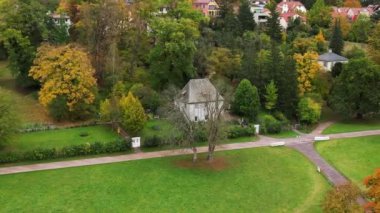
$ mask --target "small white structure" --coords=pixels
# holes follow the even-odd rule
[[[314,136],[314,141],[325,141],[330,140],[330,137],[328,136],[316,136],[315,138]]]
[[[338,63],[347,63],[348,61],[348,59],[344,57],[334,53],[330,49],[328,53],[323,54],[319,56],[318,61],[318,63],[322,66],[323,66],[326,71],[331,71],[335,64]]]
[[[139,137],[133,137],[132,140],[132,148],[140,148],[140,144],[141,138]]]
[[[216,107],[220,110],[224,103],[223,98],[209,80],[210,79],[191,79],[185,86],[182,90],[178,98],[176,99],[175,104],[183,113],[185,113],[187,118],[192,121],[204,121],[208,119],[208,114],[211,108]]]
[[[52,13],[49,11],[47,15],[53,20],[54,24],[59,26],[63,24],[69,27],[73,24],[72,23],[69,16],[65,14],[53,13]]]
[[[283,141],[279,142],[274,142],[270,144],[271,147],[284,146],[285,144],[285,142],[281,142]]]
[[[255,134],[258,135],[259,135],[260,131],[260,126],[261,125],[257,124],[255,125],[254,126],[255,130]]]

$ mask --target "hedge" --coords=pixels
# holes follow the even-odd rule
[[[125,140],[120,139],[115,141],[106,143],[98,142],[67,146],[59,149],[55,148],[38,148],[31,151],[25,152],[11,152],[4,154],[0,154],[0,163],[10,163],[22,161],[50,160],[51,159],[72,157],[99,154],[120,152],[127,151],[131,149],[131,141],[126,142]]]
[[[251,126],[243,127],[238,125],[234,125],[229,128],[227,132],[227,137],[231,139],[234,138],[245,137],[250,136],[254,136],[255,134],[255,128]]]

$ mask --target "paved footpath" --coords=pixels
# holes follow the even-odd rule
[[[46,170],[85,166],[129,161],[162,157],[182,155],[187,154],[191,154],[191,149],[178,149],[176,150],[171,150],[151,152],[145,152],[115,156],[84,159],[76,160],[47,163],[43,163],[27,165],[7,167],[0,168],[0,175]],[[316,158],[315,153],[318,155],[315,151],[311,153],[310,149],[314,150],[312,145],[315,134],[311,134],[305,135],[296,138],[278,139],[261,136],[259,141],[253,142],[248,142],[219,145],[216,150],[219,151],[234,150],[269,146],[274,142],[284,142],[286,146],[292,147],[302,152],[317,165],[323,162],[321,165],[328,165],[327,161],[322,161],[318,158]],[[380,130],[373,131],[369,131],[346,133],[327,135],[334,139],[339,138],[358,137],[370,135],[380,135]],[[330,169],[323,169],[322,172],[328,172],[334,174],[333,170],[338,173],[334,168],[330,166]],[[207,147],[198,147],[198,153],[202,153],[207,152]],[[326,175],[326,177],[332,177],[331,182],[335,184],[335,176]],[[344,181],[337,178],[337,184]],[[310,144],[309,147],[305,145],[302,144]]]

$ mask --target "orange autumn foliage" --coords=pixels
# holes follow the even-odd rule
[[[359,0],[345,0],[344,5],[344,7],[359,8],[361,7],[361,4]]]
[[[365,178],[364,183],[365,185],[368,189],[367,194],[370,199],[370,202],[365,206],[368,208],[372,210],[373,212],[378,213],[380,212],[380,168],[378,168],[373,175],[371,175]]]

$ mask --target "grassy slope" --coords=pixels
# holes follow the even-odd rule
[[[48,115],[47,111],[39,104],[35,93],[31,93],[30,91],[23,91],[16,88],[15,80],[10,73],[9,69],[7,67],[7,63],[3,61],[0,61],[0,87],[4,89],[11,94],[17,108],[19,115],[23,122],[28,123],[52,123],[51,119]]]
[[[380,129],[380,120],[365,120],[361,121],[355,120],[357,121],[353,121],[339,122],[335,123],[330,126],[323,131],[323,134],[331,134],[336,133],[351,132],[360,131],[371,130],[375,130]]]
[[[112,141],[118,138],[118,135],[112,131],[109,127],[101,126],[93,126],[89,127],[85,127],[66,129],[46,131],[20,134],[14,137],[11,142],[9,142],[5,150],[6,151],[13,150],[22,151],[26,151],[34,149],[39,147],[48,148],[60,148],[68,145],[90,143],[98,141],[103,142],[107,142]],[[90,134],[86,137],[80,137],[81,132]]]
[[[230,167],[220,171],[196,168],[181,168],[176,165],[175,160],[182,159],[190,160],[188,156],[143,160],[105,165],[28,173],[13,175],[0,176],[0,203],[2,203],[2,212],[26,211],[31,212],[61,211],[84,212],[126,212],[225,212],[251,212],[253,209],[258,212],[321,212],[319,204],[328,186],[325,180],[317,173],[312,165],[300,154],[287,148],[261,148],[223,152],[216,155],[227,159]]]
[[[380,147],[380,136],[370,136],[368,137],[354,138],[346,139],[342,139],[325,142],[321,142],[317,143],[316,147],[323,157],[326,159],[339,170],[348,177],[356,183],[360,185],[365,177],[373,173],[375,168],[380,168],[380,157],[379,153]]]

